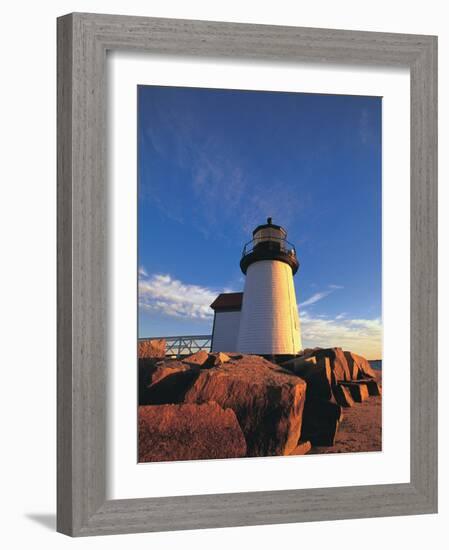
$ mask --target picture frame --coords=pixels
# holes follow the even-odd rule
[[[433,513],[437,512],[437,37],[431,36],[123,16],[75,13],[58,18],[58,31],[58,280],[57,531],[73,536],[81,536],[299,522]],[[106,53],[112,49],[162,54],[251,59],[408,67],[410,71],[411,127],[410,143],[411,195],[411,306],[410,483],[131,499],[107,500],[106,444],[107,322],[108,245],[106,135]]]

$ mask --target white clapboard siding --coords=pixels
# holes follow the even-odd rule
[[[237,351],[242,353],[259,354],[297,354],[302,348],[301,341],[299,319],[294,286],[292,269],[288,264],[275,260],[264,260],[255,262],[249,266],[247,271],[241,313]]]
[[[239,330],[240,316],[240,311],[216,311],[215,316],[213,332],[212,347],[212,352],[233,352],[237,351],[237,343]]]

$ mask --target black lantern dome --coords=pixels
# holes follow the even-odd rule
[[[243,273],[246,274],[248,268],[252,263],[263,260],[277,260],[286,263],[291,267],[294,275],[298,270],[299,266],[299,262],[296,255],[295,247],[286,240],[287,234],[285,229],[278,225],[272,224],[272,218],[269,217],[266,224],[260,225],[253,230],[253,239],[244,245],[240,266]]]

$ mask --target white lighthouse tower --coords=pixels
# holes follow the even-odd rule
[[[302,350],[299,319],[293,277],[298,270],[299,264],[294,246],[286,241],[287,233],[281,226],[272,224],[272,219],[268,218],[266,224],[258,226],[253,232],[253,239],[245,245],[240,263],[241,268],[246,277],[240,316],[240,323],[237,344],[237,350],[242,353],[265,355],[281,354],[285,355],[296,354]]]

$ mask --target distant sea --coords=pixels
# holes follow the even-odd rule
[[[382,370],[382,360],[370,360],[369,362],[371,366],[374,370]]]

